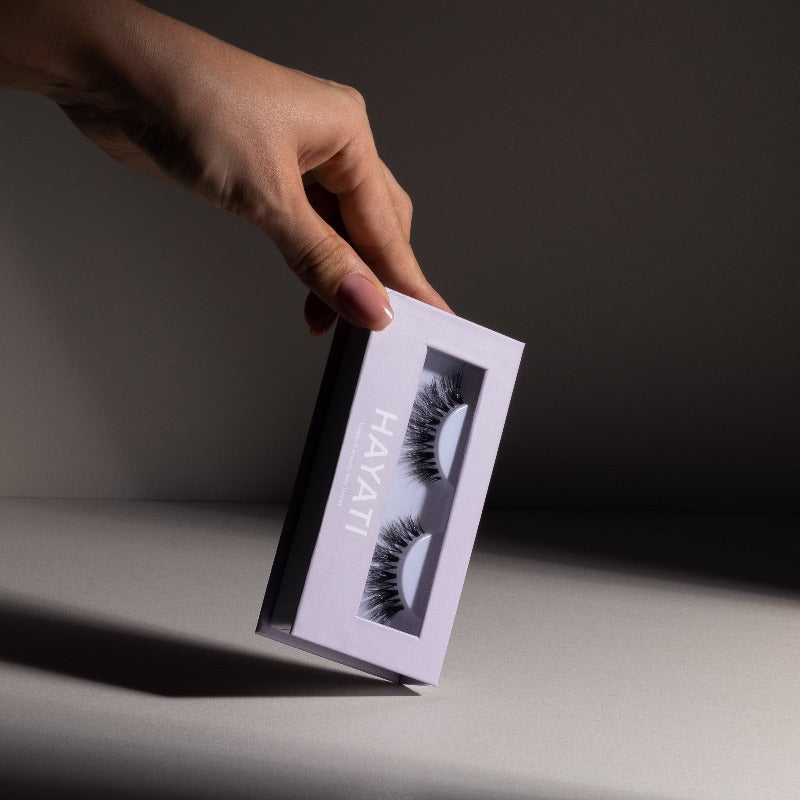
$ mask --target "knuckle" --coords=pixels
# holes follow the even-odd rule
[[[408,193],[401,189],[401,197],[400,204],[407,219],[410,220],[413,215],[413,203]]]
[[[289,262],[290,268],[305,285],[313,288],[325,283],[329,279],[343,269],[347,255],[343,243],[335,233],[331,233],[321,239],[316,240],[302,247]]]
[[[343,87],[345,92],[351,100],[357,104],[362,110],[366,110],[366,101],[362,93],[354,87],[348,85]]]

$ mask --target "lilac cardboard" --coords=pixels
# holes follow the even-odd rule
[[[395,320],[382,332],[358,331],[341,322],[337,331],[256,632],[366,671],[398,681],[437,684],[523,350],[520,342],[391,291]],[[476,375],[457,482],[446,495],[414,484],[401,459],[406,430],[429,353],[465,365]],[[439,521],[437,553],[424,610],[414,634],[358,613],[383,524],[392,519],[419,513],[422,506],[429,519]],[[437,516],[429,508],[445,496],[447,507]]]

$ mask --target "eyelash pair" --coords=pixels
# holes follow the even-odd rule
[[[450,482],[453,475],[461,433],[468,408],[462,393],[463,372],[459,370],[436,376],[418,389],[406,431],[400,458],[412,476],[428,487],[442,480]],[[417,518],[409,515],[384,524],[381,528],[369,570],[363,596],[364,608],[368,619],[386,625],[400,612],[412,607],[431,543],[431,534],[425,532]]]

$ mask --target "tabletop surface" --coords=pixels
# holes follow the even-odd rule
[[[285,509],[273,506],[129,501],[1,500],[0,515],[0,781],[5,797],[19,796],[292,798],[501,797],[614,799],[788,800],[800,794],[800,592],[790,582],[711,577],[688,570],[559,551],[541,542],[570,540],[571,517],[518,512],[488,513],[480,531],[439,687],[406,687],[390,684],[256,636],[253,630]],[[725,539],[720,520],[682,518],[679,533],[689,541],[710,524]],[[644,515],[622,521],[634,538],[647,536],[653,520]],[[602,537],[615,523],[582,515],[579,526]],[[757,519],[748,523],[756,552],[762,550]]]

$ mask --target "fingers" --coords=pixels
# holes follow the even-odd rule
[[[306,195],[310,204],[320,217],[332,227],[347,242],[348,236],[340,215],[337,198],[315,181],[304,181]],[[327,332],[337,319],[337,314],[318,296],[313,291],[309,291],[304,305],[304,316],[309,328],[309,333],[313,336],[322,336]]]
[[[316,162],[307,155],[298,162],[309,166],[301,177],[289,160],[283,163],[283,178],[280,182],[285,191],[287,176],[293,173],[294,187],[272,206],[278,217],[272,217],[267,233],[274,239],[292,269],[310,290],[304,311],[311,332],[318,335],[328,329],[338,313],[353,324],[380,331],[393,319],[385,285],[446,311],[451,310],[425,278],[410,245],[412,207],[410,199],[377,154],[365,113],[358,115],[347,140]],[[354,113],[348,105],[351,121]]]
[[[307,173],[303,180],[306,194],[310,203],[320,216],[333,227],[344,238],[348,238],[349,235],[344,227],[339,208],[339,201],[337,196],[326,189]],[[412,215],[413,210],[411,200],[409,196],[396,180],[387,166],[381,160],[381,166],[383,170],[393,207],[401,226],[405,239],[410,240]]]
[[[320,217],[326,222],[344,239],[349,242],[349,236],[341,217],[338,198],[309,176],[304,176],[304,189],[309,202]],[[304,314],[311,335],[322,335],[332,326],[336,319],[336,313],[321,300],[314,292],[310,291],[305,301]],[[410,199],[383,162],[381,162],[395,212],[401,224],[404,236],[409,239],[412,211]]]
[[[313,333],[322,333],[334,320],[320,308],[321,303],[353,324],[373,330],[382,330],[391,322],[393,315],[384,287],[349,244],[311,207],[299,181],[288,211],[277,220],[277,228],[268,232],[276,242],[288,264],[302,282],[312,290],[315,299],[309,298],[306,303],[306,318]]]
[[[385,284],[403,293],[447,311],[451,310],[439,295],[430,285],[420,269],[409,243],[411,212],[410,200],[378,157],[370,136],[369,141],[346,148],[334,158],[314,170],[314,175],[322,186],[338,196],[340,214],[355,249]]]
[[[407,193],[400,185],[384,162],[381,160],[381,164],[384,176],[392,201],[397,217],[406,240],[410,241],[413,209],[411,199]]]
[[[305,190],[308,201],[317,214],[326,222],[344,239],[349,242],[349,236],[342,220],[337,197],[316,182],[305,184]]]

